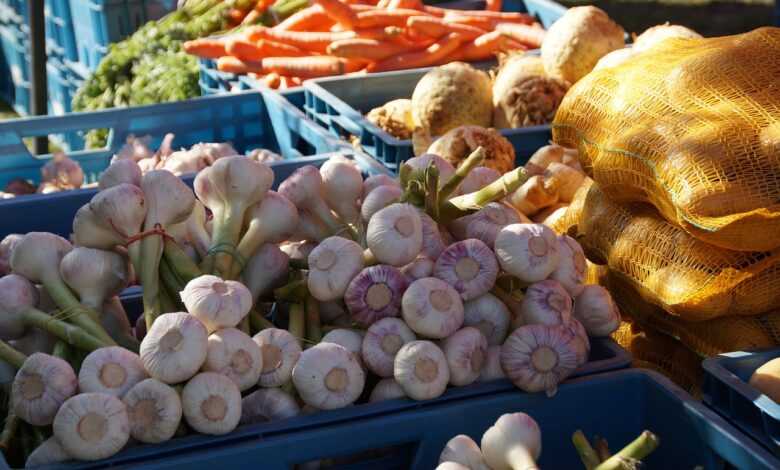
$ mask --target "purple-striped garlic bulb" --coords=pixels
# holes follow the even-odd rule
[[[464,300],[470,300],[486,293],[494,286],[499,270],[499,266],[493,251],[482,241],[475,239],[468,239],[452,244],[443,251],[435,263],[434,276],[447,282],[459,293]]]
[[[407,278],[410,283],[418,279],[433,276],[435,261],[425,256],[418,256],[415,260],[403,267],[401,271]]]
[[[545,280],[531,285],[527,289],[521,305],[521,313],[524,324],[563,325],[567,324],[572,317],[573,305],[572,300],[568,293],[559,282],[552,280]]]
[[[584,288],[584,284],[587,273],[587,264],[583,249],[578,242],[568,235],[561,235],[558,238],[560,256],[558,265],[549,278],[559,282],[569,293],[573,297],[580,295]]]
[[[361,326],[366,327],[383,318],[390,317],[397,317],[400,313],[402,296],[408,285],[407,279],[398,268],[387,265],[378,265],[365,268],[351,281],[344,295],[344,300],[354,321]]]
[[[482,241],[492,249],[499,232],[508,225],[519,223],[529,223],[531,221],[510,206],[499,202],[494,202],[488,204],[484,207],[475,213],[455,220],[450,224],[449,228],[455,237],[461,240],[472,238],[478,239]]]
[[[363,360],[369,370],[381,377],[392,377],[395,356],[403,345],[417,339],[413,331],[408,327],[404,321],[398,318],[385,318],[378,321],[369,327],[363,340],[361,349]]]
[[[479,378],[487,353],[487,341],[483,334],[477,329],[472,327],[464,327],[443,340],[442,346],[450,371],[450,383],[455,386],[464,386],[473,383]]]

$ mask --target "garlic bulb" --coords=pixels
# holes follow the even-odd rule
[[[339,237],[329,237],[321,242],[311,253],[308,258],[309,273],[308,278],[308,288],[313,297],[321,301],[330,301],[342,298],[350,282],[363,268],[363,249],[353,241]]]
[[[359,216],[358,205],[363,189],[363,177],[353,161],[342,157],[332,157],[324,162],[320,169],[323,188],[323,195],[326,202],[345,223],[357,223]]]
[[[323,336],[320,343],[331,343],[339,345],[348,350],[355,358],[358,363],[362,366],[362,362],[361,349],[363,341],[363,332],[359,330],[340,328],[332,330]]]
[[[82,363],[78,377],[80,393],[104,393],[121,398],[134,385],[148,377],[140,357],[134,353],[118,346],[98,349],[88,354]]]
[[[56,414],[63,402],[76,393],[78,383],[76,375],[71,366],[64,360],[42,353],[35,353],[29,356],[17,373],[12,385],[11,398],[11,407],[16,415],[24,421],[35,426],[45,426],[52,423]]]
[[[484,461],[481,450],[474,440],[465,435],[461,434],[454,437],[448,441],[439,458],[439,463],[451,462],[463,465],[468,469],[477,470],[489,470]]]
[[[369,403],[374,403],[382,401],[403,398],[407,397],[399,384],[392,378],[386,378],[381,380],[376,384],[369,397]]]
[[[415,170],[424,170],[432,164],[439,170],[439,187],[444,186],[455,173],[455,169],[453,165],[443,158],[438,155],[430,153],[424,153],[422,155],[408,159],[404,164]]]
[[[402,315],[409,327],[417,334],[431,338],[445,338],[461,327],[464,317],[463,305],[459,294],[448,284],[440,279],[432,278],[424,278],[413,282],[407,289],[402,298]]]
[[[41,466],[63,462],[70,460],[71,458],[63,448],[57,439],[52,436],[37,447],[30,454],[25,462],[25,468],[33,468]]]
[[[408,285],[406,277],[396,267],[385,265],[377,265],[365,268],[356,276],[351,281],[344,295],[344,299],[353,320],[361,326],[366,327],[383,318],[390,317],[397,317],[400,313],[402,296]]]
[[[372,175],[366,178],[363,182],[362,200],[366,201],[365,200],[370,193],[375,189],[382,186],[393,186],[400,187],[398,180],[388,175],[384,174],[375,174],[377,175]]]
[[[419,215],[422,223],[422,236],[423,240],[420,255],[433,259],[437,259],[441,253],[445,250],[446,246],[441,233],[439,225],[427,214],[423,211],[419,211]]]
[[[27,330],[27,325],[24,321],[24,307],[30,307],[36,305],[39,299],[38,293],[33,284],[23,277],[16,274],[9,274],[0,278],[0,340],[6,341],[22,338]]]
[[[300,408],[294,398],[289,394],[278,388],[269,388],[267,389],[259,389],[243,398],[241,409],[241,424],[250,424],[280,420],[290,418],[300,414]]]
[[[76,246],[84,246],[105,249],[110,249],[125,242],[125,238],[110,227],[106,227],[103,222],[94,211],[89,203],[81,206],[74,216],[72,227],[73,231],[71,239]]]
[[[435,264],[435,261],[429,258],[422,256],[418,256],[415,260],[403,267],[401,271],[407,278],[410,283],[418,279],[428,277],[432,277]]]
[[[211,242],[211,237],[205,227],[207,220],[207,216],[205,208],[202,202],[196,200],[191,213],[185,223],[187,234],[187,238],[196,250],[202,259],[207,255]]]
[[[390,205],[399,201],[403,194],[402,189],[397,185],[382,185],[373,190],[364,197],[361,208],[361,217],[364,222],[368,222],[378,211]]]
[[[492,250],[482,241],[475,239],[468,239],[452,244],[443,251],[436,261],[434,269],[434,276],[450,284],[460,295],[464,301],[471,300],[488,292],[494,285],[498,275],[499,267]]]
[[[323,199],[323,186],[322,177],[318,169],[311,165],[305,165],[297,169],[284,181],[279,185],[278,192],[291,201],[298,209],[307,211],[322,222],[326,224],[331,234],[335,234],[342,228],[342,224],[336,219]]]
[[[181,395],[183,414],[188,425],[198,432],[211,435],[220,435],[229,433],[237,427],[241,416],[241,395],[239,389],[232,380],[223,375],[211,372],[203,372],[193,377],[184,387]]]
[[[175,434],[180,424],[183,411],[180,397],[175,389],[155,379],[150,378],[142,381],[133,386],[124,396],[122,400],[126,406],[129,419],[130,433],[133,438],[141,442],[154,444],[164,442],[171,439]]]
[[[394,379],[401,387],[406,395],[415,400],[423,400],[435,398],[443,394],[450,379],[450,371],[444,353],[432,341],[422,341],[418,340],[407,343],[397,352],[394,362]]]
[[[530,220],[518,212],[513,208],[505,204],[497,202],[492,202],[473,214],[457,219],[450,224],[449,228],[456,237],[461,240],[472,238],[480,240],[492,249],[499,232],[506,226],[519,223],[530,223]]]
[[[481,382],[486,382],[507,377],[502,368],[500,359],[502,346],[500,345],[496,345],[494,346],[488,346],[487,353],[478,381]]]
[[[36,352],[41,352],[47,354],[51,354],[53,350],[54,346],[58,339],[47,331],[36,327],[28,329],[24,336],[9,343],[22,354],[30,355]],[[49,322],[54,318],[48,317]]]
[[[492,470],[539,470],[536,461],[541,453],[541,434],[538,424],[527,414],[518,412],[502,415],[493,426],[488,429],[482,437],[481,444],[484,460]]]
[[[409,204],[394,203],[375,213],[369,221],[366,233],[366,242],[369,249],[380,263],[396,266],[402,266],[414,260],[421,251],[423,242],[422,223],[420,216],[416,208]]]
[[[556,234],[549,228],[540,224],[513,224],[505,227],[498,234],[495,241],[495,253],[503,270],[525,282],[536,282],[546,279],[558,266],[560,254]]]
[[[302,351],[299,341],[285,329],[268,328],[257,333],[252,339],[260,348],[262,359],[262,368],[258,383],[261,387],[278,387],[288,382],[292,376],[292,371],[299,358]]]
[[[397,353],[403,345],[416,340],[416,336],[402,320],[397,318],[385,318],[378,321],[369,327],[363,340],[361,348],[363,360],[368,368],[380,377],[393,377],[394,360]]]
[[[59,190],[72,189],[80,188],[84,182],[84,174],[82,169],[78,162],[70,158],[64,152],[56,152],[50,160],[41,167],[41,184],[50,183]]]
[[[279,243],[289,238],[298,225],[298,211],[294,204],[277,192],[268,191],[261,201],[250,207],[247,212],[247,228],[237,247],[237,251],[246,258],[252,256],[263,243]]]
[[[582,292],[587,272],[587,268],[586,259],[582,248],[577,241],[567,235],[560,235],[558,239],[559,253],[560,251],[559,264],[549,277],[559,282],[568,292],[570,296],[577,297]]]
[[[511,315],[508,308],[497,297],[490,293],[487,293],[464,303],[464,326],[472,326],[478,329],[486,338],[489,346],[499,345],[503,343],[508,333],[510,325]]]
[[[82,460],[98,460],[110,457],[120,451],[126,444],[130,438],[129,421],[125,405],[116,396],[99,393],[83,393],[70,398],[63,403],[56,416],[53,423],[53,433],[55,437],[70,456]]]
[[[242,273],[243,282],[251,293],[255,304],[260,299],[272,293],[273,289],[280,287],[284,284],[287,279],[289,272],[289,256],[285,253],[276,245],[269,243],[264,243],[249,260],[245,268]]]
[[[571,318],[567,326],[576,338],[573,342],[573,346],[577,354],[578,359],[577,364],[578,367],[588,362],[590,351],[590,340],[583,324],[575,318]]]
[[[559,325],[568,323],[571,318],[573,306],[572,305],[572,300],[568,293],[559,282],[552,280],[545,280],[531,285],[527,289],[522,301],[520,310],[522,318],[525,324]]]
[[[443,462],[438,465],[435,470],[470,470],[470,467],[465,466],[461,464],[454,462],[446,461],[448,462]]]
[[[210,372],[216,372],[224,375],[235,382],[241,392],[257,384],[263,368],[261,348],[245,333],[235,328],[225,328],[212,333],[208,338],[208,350],[205,362],[203,366],[203,371]]]
[[[101,191],[120,184],[131,184],[135,186],[140,187],[142,176],[141,169],[135,161],[131,159],[121,159],[111,163],[99,178],[98,187]]]
[[[574,317],[581,322],[588,334],[595,337],[606,337],[619,328],[621,320],[619,310],[608,290],[601,286],[597,285],[587,285],[583,289],[575,301],[574,312]]]
[[[365,374],[353,354],[343,347],[332,343],[320,343],[302,352],[297,363],[294,368],[292,376],[293,382],[302,400],[306,403],[323,410],[341,408],[355,402],[362,392],[365,384]]]
[[[458,192],[461,194],[466,194],[478,191],[501,177],[501,173],[495,169],[484,166],[478,166],[470,171],[458,187]]]
[[[140,345],[140,356],[145,368],[150,376],[168,384],[176,384],[189,379],[200,369],[206,359],[207,351],[207,329],[197,318],[184,312],[176,312],[160,315],[147,333]]]
[[[16,245],[24,236],[20,234],[9,234],[0,241],[0,275],[5,275],[10,273],[11,271],[10,261],[12,253]]]
[[[578,352],[581,345],[579,338],[566,326],[529,325],[518,328],[510,335],[502,347],[501,356],[501,364],[508,378],[519,388],[527,392],[536,392],[545,391],[549,397],[557,392],[557,385],[571,374],[578,366]]]
[[[442,349],[445,355],[450,371],[450,384],[457,386],[463,386],[473,383],[479,376],[487,354],[487,341],[480,331],[472,327],[464,327],[442,341]]]
[[[248,313],[252,305],[252,296],[249,290],[242,284],[236,281],[224,280],[214,275],[202,275],[188,282],[184,289],[180,294],[187,311],[202,322],[207,328],[210,333],[222,328],[231,328],[237,326]]]
[[[95,310],[100,310],[107,299],[119,294],[129,283],[130,274],[125,259],[117,253],[84,247],[76,247],[66,254],[62,259],[59,267],[62,278],[68,286],[77,293],[82,304]]]

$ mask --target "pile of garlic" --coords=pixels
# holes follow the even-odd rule
[[[426,154],[406,162],[399,179],[377,174],[364,179],[354,160],[336,155],[320,167],[301,166],[273,191],[273,169],[245,156],[224,156],[197,174],[193,191],[168,170],[154,170],[128,180],[105,173],[100,190],[74,218],[72,242],[47,232],[10,236],[0,244],[0,267],[9,265],[12,273],[0,279],[0,341],[0,358],[17,371],[13,383],[16,416],[35,426],[54,424],[54,436],[29,457],[34,461],[105,458],[121,450],[130,438],[143,443],[160,443],[182,432],[181,422],[197,433],[228,433],[238,425],[288,418],[307,410],[326,410],[394,398],[433,399],[453,387],[506,377],[524,391],[555,393],[557,385],[588,359],[590,336],[607,336],[619,325],[619,314],[607,291],[598,286],[584,285],[585,260],[578,243],[539,224],[523,223],[522,215],[505,201],[527,177],[522,167],[502,175],[478,166],[485,154],[479,148],[456,169],[437,155]],[[143,286],[144,314],[132,329],[116,295],[134,282]],[[35,334],[45,339],[21,351]]]

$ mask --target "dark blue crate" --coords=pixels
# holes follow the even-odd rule
[[[45,20],[47,47],[47,51],[50,57],[53,55],[62,60],[78,61],[78,53],[75,40],[73,23],[70,12],[70,4],[68,0],[45,0]]]
[[[77,151],[69,155],[81,164],[88,182],[95,181],[130,135],[153,137],[152,145],[156,148],[166,133],[171,132],[176,135],[174,146],[188,146],[200,142],[231,142],[239,152],[261,147],[275,151],[290,159],[338,150],[347,147],[306,118],[279,94],[251,91],[232,95],[199,98],[193,100],[149,106],[72,114],[60,117],[37,117],[0,122],[0,188],[13,178],[23,178],[35,181],[39,179],[40,168],[51,156],[33,157],[22,141],[24,137],[61,134],[107,128],[112,129],[106,149]],[[72,218],[78,208],[91,198],[95,189],[82,189],[52,194],[24,196],[0,201],[0,238],[9,233],[22,233],[35,230],[52,232],[67,236],[70,232]]]
[[[698,464],[707,470],[724,469],[727,462],[741,469],[777,469],[780,463],[746,436],[659,374],[637,368],[571,380],[561,385],[555,398],[515,391],[443,401],[412,402],[408,400],[395,400],[369,405],[360,405],[271,423],[241,427],[229,435],[216,437],[194,436],[174,440],[160,445],[131,448],[108,460],[56,466],[60,468],[102,468],[107,467],[212,469],[217,465],[239,468],[250,465],[265,470],[288,470],[297,464],[324,459],[337,463],[333,468],[361,470],[390,469],[433,470],[446,441],[458,434],[467,434],[479,442],[483,433],[501,414],[522,411],[529,414],[539,423],[542,433],[542,455],[538,466],[545,469],[572,469],[583,468],[571,443],[571,434],[579,428],[590,436],[604,436],[614,449],[624,446],[647,428],[660,436],[660,447],[645,460],[649,469],[692,469]],[[403,411],[397,408],[402,404],[408,405]]]
[[[54,0],[58,1],[69,1],[71,17],[77,20],[73,21],[75,44],[79,61],[90,70],[95,70],[103,56],[107,54],[109,45],[127,37],[133,33],[145,23],[151,20],[158,19],[175,8],[175,0]]]
[[[747,383],[757,368],[772,359],[780,357],[780,348],[752,352],[731,352],[706,359],[703,363],[705,374],[703,389],[703,398],[705,402],[728,420],[760,442],[777,455],[780,455],[780,405]]]

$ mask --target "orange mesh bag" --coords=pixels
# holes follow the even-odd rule
[[[652,207],[644,204],[620,205],[605,196],[598,184],[594,184],[585,191],[579,191],[566,216],[571,222],[567,232],[580,242],[588,258],[593,262],[608,265],[612,276],[619,276],[646,301],[659,307],[664,311],[687,321],[703,321],[725,316],[754,315],[777,309],[780,304],[780,252],[740,252],[713,247],[693,237],[685,231],[661,218]]]
[[[553,125],[553,139],[558,144],[578,148],[582,166],[610,197],[620,202],[650,202],[667,219],[699,239],[729,250],[768,251],[780,246],[780,76],[780,28],[766,27],[740,35],[706,39],[670,39],[620,65],[592,72],[570,89],[557,112]]]

